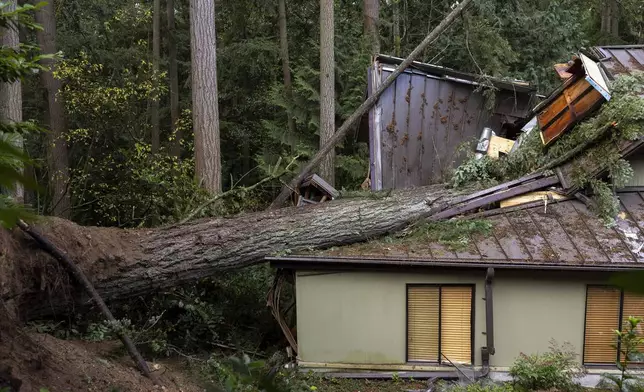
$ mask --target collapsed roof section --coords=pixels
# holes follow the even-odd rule
[[[644,263],[644,187],[619,194],[620,212],[611,228],[606,226],[587,209],[593,203],[579,191],[571,179],[574,160],[599,139],[587,141],[532,174],[496,186],[458,197],[439,211],[428,217],[428,221],[439,221],[457,217],[461,219],[481,218],[493,227],[491,235],[469,236],[465,250],[453,250],[434,240],[409,244],[378,240],[299,256],[271,258],[274,265],[287,268],[309,266],[313,268],[351,266],[400,265],[434,267],[480,267],[593,270],[642,269]],[[372,153],[377,146],[390,147],[391,162],[378,155],[381,161],[391,163],[386,169],[407,168],[408,174],[415,170],[424,173],[424,161],[412,161],[416,152],[425,152],[419,142],[416,150],[409,148],[406,137],[398,146],[398,118],[405,122],[406,132],[411,132],[420,125],[409,121],[412,113],[429,114],[421,117],[419,136],[425,136],[422,132],[426,119],[441,122],[442,117],[435,118],[444,93],[447,101],[447,122],[451,121],[454,112],[468,113],[468,103],[458,101],[462,106],[454,104],[454,97],[462,86],[445,85],[438,82],[461,83],[474,86],[476,82],[458,77],[454,71],[424,64],[416,64],[416,68],[401,77],[385,102],[373,111],[371,119],[377,122],[390,117],[392,127],[372,132],[371,137],[385,136],[386,140],[372,140]],[[558,100],[565,102],[569,110],[574,102],[565,91],[576,81],[583,80],[587,82],[580,91],[596,90],[598,106],[610,99],[610,83],[616,76],[642,70],[643,46],[592,48],[589,55],[582,54],[565,66],[555,66],[558,74],[567,78],[543,103],[531,109],[525,108],[518,124],[537,124],[537,115]],[[644,142],[642,138],[634,140],[617,140],[614,147],[622,158],[638,150]],[[583,167],[590,176],[598,178],[605,169],[605,161]],[[380,80],[387,67],[377,62],[370,79]],[[584,117],[571,115],[562,133],[573,128]],[[395,176],[387,183],[391,186],[414,186],[412,182],[397,182]],[[440,160],[439,150],[449,150],[450,146],[446,144],[434,149],[435,160]],[[613,130],[614,122],[597,134],[601,136]],[[401,151],[402,160],[396,161],[395,144]],[[526,93],[530,87],[509,83]],[[428,96],[436,100],[432,106],[424,103]],[[372,168],[381,162],[372,155]],[[385,168],[381,168],[380,179],[384,181]],[[401,103],[403,116],[395,109]],[[585,115],[590,115],[593,108],[587,108]],[[590,57],[599,52],[605,57]],[[518,142],[513,149],[522,148]],[[429,73],[443,71],[438,75]]]
[[[466,73],[443,67],[414,61],[412,66],[397,78],[394,84],[385,91],[369,114],[369,126],[371,181],[372,190],[397,189],[445,182],[448,173],[466,157],[459,147],[465,142],[472,142],[478,138],[482,129],[487,127],[499,130],[525,116],[537,102],[536,89],[526,82],[505,80]],[[379,55],[369,69],[369,95],[376,91],[381,83],[391,74],[402,59]],[[482,80],[498,89],[492,108],[480,89]]]
[[[572,199],[551,203],[488,211],[484,220],[490,223],[491,229],[489,233],[468,235],[463,240],[465,244],[462,248],[453,248],[436,241],[410,240],[402,239],[379,240],[328,249],[310,254],[300,254],[305,263],[327,263],[331,266],[382,264],[419,266],[474,267],[557,269],[616,270],[627,268],[641,268],[644,264],[644,196],[639,192],[625,192],[620,194],[622,213],[613,227],[609,228],[602,224],[580,200]],[[274,262],[284,262],[294,258],[290,257],[273,258]]]

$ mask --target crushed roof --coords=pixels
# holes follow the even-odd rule
[[[512,266],[527,265],[535,267],[593,267],[599,270],[619,267],[644,268],[644,196],[640,191],[619,192],[622,212],[612,228],[607,227],[580,201],[575,199],[543,205],[522,209],[497,209],[494,215],[483,218],[492,223],[491,233],[471,238],[463,250],[453,250],[437,242],[419,242],[400,244],[375,241],[332,248],[315,252],[309,261],[320,262],[333,262],[354,260],[364,262],[369,259],[372,264],[389,264],[395,260],[398,264],[429,265],[436,264],[471,265],[505,265]],[[272,259],[285,261],[298,259],[297,255]]]
[[[631,74],[636,71],[644,71],[644,45],[618,45],[616,46],[607,46],[593,47],[592,52],[600,61],[613,79],[616,75],[626,74]]]

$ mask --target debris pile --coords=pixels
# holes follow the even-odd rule
[[[452,185],[456,188],[473,187],[487,187],[535,173],[555,173],[560,181],[560,185],[545,193],[523,195],[524,199],[536,200],[541,198],[556,199],[556,195],[581,197],[587,194],[593,197],[584,199],[606,223],[611,223],[619,211],[614,190],[626,185],[633,175],[633,171],[625,157],[637,152],[644,142],[644,73],[639,68],[629,69],[620,68],[619,72],[603,63],[608,60],[589,54],[581,53],[565,65],[557,64],[554,69],[563,80],[563,84],[536,106],[527,117],[514,124],[514,138],[509,132],[501,137],[488,127],[483,130],[474,155],[456,169],[452,178]],[[520,201],[510,202],[505,205],[514,205]]]

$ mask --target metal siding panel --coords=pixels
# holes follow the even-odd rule
[[[595,237],[581,218],[570,202],[564,202],[562,203],[553,203],[548,206],[548,210],[557,215],[559,223],[576,246],[584,261],[589,263],[604,262],[611,262]]]
[[[448,135],[447,124],[450,116],[448,100],[453,90],[451,84],[447,82],[442,82],[439,85],[436,101],[430,103],[434,109],[433,114],[433,132],[431,141],[435,154],[433,169],[431,175],[431,183],[438,183],[443,182],[443,176],[446,165],[446,143]]]
[[[394,188],[399,189],[408,187],[408,167],[407,148],[409,136],[408,131],[409,110],[410,110],[409,94],[411,93],[411,81],[412,75],[406,72],[399,75],[396,82],[395,115],[395,136],[392,144],[393,150],[393,180]]]
[[[578,211],[578,215],[583,221],[586,226],[593,234],[604,251],[613,263],[626,263],[633,262],[634,258],[620,238],[615,230],[608,228],[581,202],[573,201],[569,203]]]
[[[434,105],[438,98],[439,88],[442,81],[428,77],[425,82],[425,95],[424,118],[422,140],[422,176],[421,180],[424,185],[433,183],[433,177],[435,161],[437,154],[437,148],[434,147],[435,129],[434,121],[435,117],[435,113]]]
[[[638,70],[638,66],[639,64],[634,57],[632,57],[626,49],[611,49],[612,54],[615,59],[617,59],[622,66],[630,71]]]
[[[379,101],[382,106],[380,141],[381,145],[382,179],[383,189],[389,189],[393,188],[393,177],[392,173],[393,167],[393,150],[392,143],[393,139],[392,135],[395,131],[394,127],[395,119],[395,96],[397,80],[386,89],[380,97]],[[390,72],[382,70],[381,82],[389,76]]]
[[[465,143],[473,148],[480,134],[480,130],[468,124],[469,114],[469,109],[472,94],[472,90],[471,86],[461,85],[454,85],[451,115],[452,120],[448,132],[449,135],[446,150],[449,154],[447,160],[448,164],[447,168],[449,173],[456,167],[466,158],[468,149],[459,151],[459,148]]]
[[[644,70],[644,49],[628,49],[628,53],[636,60],[638,65],[637,68],[641,70]]]
[[[422,131],[424,116],[424,100],[426,76],[421,74],[414,74],[411,79],[410,109],[409,114],[408,131],[407,154],[408,173],[407,177],[409,181],[407,186],[420,186],[424,185],[422,181]]]
[[[522,241],[512,225],[505,215],[501,215],[490,218],[493,225],[492,233],[496,238],[498,242],[509,259],[518,260],[524,260],[529,261],[531,257]]]
[[[503,260],[507,259],[507,257],[496,238],[492,235],[485,235],[475,239],[477,248],[481,255],[482,259],[488,259]]]
[[[627,245],[629,249],[639,262],[644,262],[644,236],[641,227],[638,225],[637,218],[631,215],[630,210],[632,210],[639,214],[641,213],[641,208],[636,205],[642,201],[636,193],[625,193],[618,196],[622,201],[621,209],[624,214],[619,214],[616,220],[615,230],[619,233],[623,242]]]
[[[540,227],[540,231],[556,254],[558,255],[558,261],[563,261],[575,263],[584,261],[575,246],[570,240],[558,220],[556,215],[551,208],[544,213],[544,207],[537,207],[528,211],[535,223]]]
[[[620,192],[618,196],[622,204],[622,206],[630,215],[639,227],[640,229],[644,227],[644,201],[641,196],[640,192]]]
[[[557,261],[558,256],[542,235],[527,211],[517,211],[506,215],[527,248],[533,259],[537,261]]]
[[[430,242],[432,243],[428,244],[434,257],[436,258],[449,259],[457,259],[456,254],[445,246],[437,242]]]

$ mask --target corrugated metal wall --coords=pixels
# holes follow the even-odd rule
[[[473,148],[483,127],[488,126],[499,132],[503,122],[525,115],[531,107],[534,94],[514,91],[500,91],[496,99],[496,107],[492,113],[485,109],[485,100],[482,94],[473,92],[477,86],[473,81],[422,72],[415,68],[405,72],[386,90],[370,113],[370,139],[372,186],[374,190],[412,187],[444,182],[453,168],[461,162],[465,155],[462,145],[469,142],[466,148]],[[393,71],[394,66],[376,62],[369,72],[369,94],[373,93],[378,87]]]

